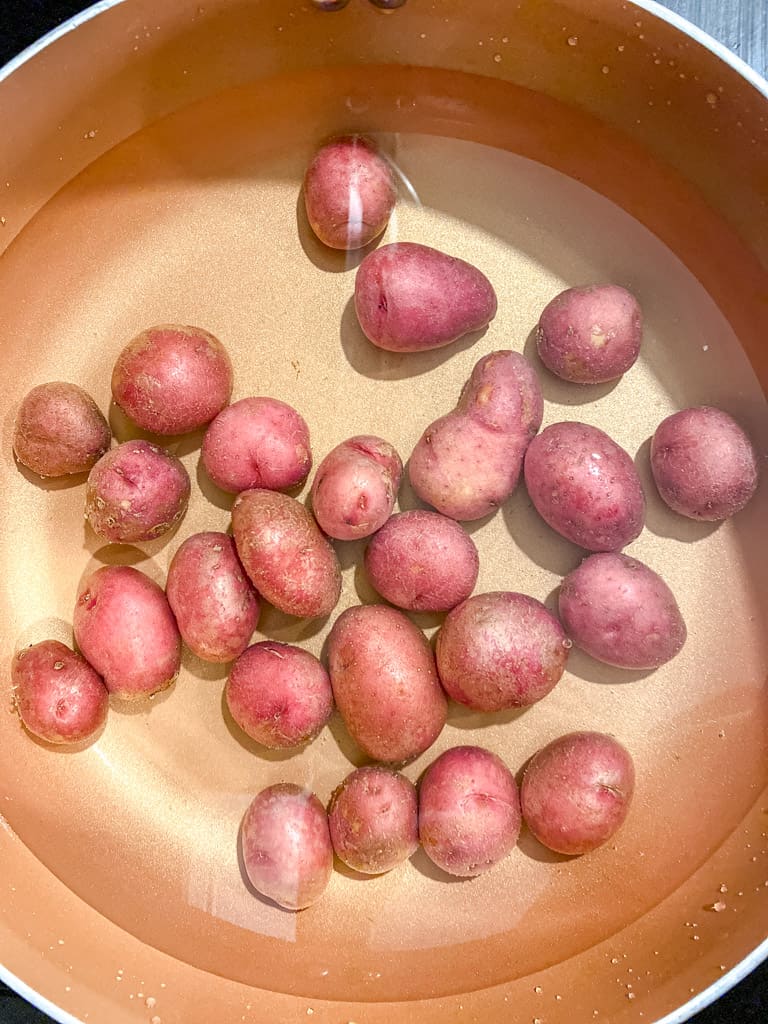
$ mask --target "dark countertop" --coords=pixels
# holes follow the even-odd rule
[[[763,75],[768,76],[768,0],[660,0],[664,5],[692,21],[722,42]],[[40,36],[87,5],[88,0],[0,0],[0,66]],[[763,965],[715,1004],[695,1017],[689,1024],[768,1024],[768,963]],[[0,983],[0,1024],[52,1024],[49,1018],[31,1006]]]

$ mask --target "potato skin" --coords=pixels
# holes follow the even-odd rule
[[[619,553],[592,554],[562,581],[559,597],[559,614],[568,635],[577,646],[602,662],[618,667],[633,669],[654,669],[674,658],[684,645],[687,633],[685,624],[673,594],[661,577],[640,561]]]
[[[396,500],[402,474],[402,461],[393,446],[379,437],[370,435],[358,435],[346,440],[333,449],[322,461],[314,478],[311,491],[312,509],[319,525],[327,535],[339,540],[353,540],[371,535],[385,523],[391,514]]]
[[[507,350],[498,350],[480,359],[464,387],[455,410],[432,423],[425,431],[415,447],[408,464],[409,479],[418,496],[443,514],[459,521],[471,521],[489,514],[506,501],[517,485],[528,445],[540,427],[543,414],[543,399],[535,370],[521,354]]]
[[[537,329],[537,345],[540,358],[549,370],[564,380],[585,384],[601,383],[617,379],[633,366],[640,352],[643,324],[642,313],[636,298],[628,290],[616,285],[608,284],[569,288],[554,298],[542,312]]]
[[[73,619],[75,641],[86,659],[102,677],[108,692],[124,700],[148,697],[168,687],[174,682],[180,667],[181,639],[175,619],[162,589],[146,575],[130,566],[104,566],[84,579],[79,588]]]
[[[476,583],[479,570],[479,555],[474,542],[458,523],[438,513],[426,510],[413,510],[393,515],[370,541],[364,556],[365,568],[374,587],[387,601],[401,608],[414,611],[447,611],[469,597]]]
[[[96,534],[109,542],[130,543],[155,539],[170,531],[183,517],[187,510],[191,489],[189,476],[184,466],[174,455],[144,440],[132,440],[119,445],[104,455],[89,472],[86,488],[85,517]]]
[[[518,790],[512,773],[495,754],[477,746],[460,746],[448,750],[435,760],[423,776],[419,789],[419,836],[425,852],[437,866],[452,875],[463,877],[476,876],[488,870],[508,855],[517,842],[521,824],[521,816]]]
[[[254,488],[284,490],[303,483],[312,466],[309,430],[304,418],[287,403],[268,397],[249,397],[236,402],[220,413],[206,431],[202,445],[202,462],[209,476],[218,487],[230,493],[237,493]]]
[[[327,639],[329,673],[337,706],[350,734],[360,748],[372,759],[392,764],[403,763],[419,755],[435,741],[446,721],[447,701],[439,683],[431,649],[423,633],[401,612],[383,605],[367,605],[347,609],[336,620]]]
[[[659,494],[668,506],[681,515],[704,521],[718,521],[727,519],[743,509],[753,496],[758,484],[758,464],[756,452],[748,436],[734,419],[723,411],[713,407],[701,406],[683,410],[668,417],[657,428],[651,443],[651,469]]]
[[[13,450],[18,461],[42,478],[57,477],[87,472],[110,447],[112,434],[107,421],[90,395],[78,386],[65,382],[49,382],[33,388],[23,399],[15,420],[13,440]]]
[[[617,551],[639,536],[645,521],[645,498],[637,471],[629,454],[600,429],[577,422],[560,422],[547,427],[531,443],[525,456],[525,480],[529,495],[538,512],[550,527],[574,543],[590,551]]]
[[[233,385],[233,371],[230,359],[222,343],[208,331],[198,327],[162,323],[141,332],[122,349],[113,370],[111,385],[114,400],[132,421],[145,430],[162,435],[177,435],[195,430],[211,421],[229,403]]]
[[[540,700],[550,692],[562,677],[571,645],[560,623],[542,603],[526,595],[510,592],[492,592],[471,597],[449,613],[437,636],[436,659],[441,684],[451,698],[475,710],[489,712],[528,706]]]
[[[338,137],[320,148],[307,169],[304,181],[304,200],[309,223],[319,240],[331,248],[350,251],[364,247],[385,230],[396,201],[396,188],[392,170],[372,140],[360,135]]]
[[[357,272],[355,282],[355,308],[364,335],[377,347],[394,352],[415,352],[447,346],[468,333],[485,327],[496,315],[497,299],[492,285],[482,272],[467,262],[419,243],[401,242],[382,246],[364,258]]]
[[[337,604],[341,590],[341,571],[335,552],[318,528],[311,513],[295,499],[275,491],[254,488],[239,495],[232,508],[232,527],[238,554],[247,573],[259,593],[281,611],[300,617],[327,616]]]
[[[259,599],[238,557],[233,539],[224,533],[211,531],[195,534],[186,539],[173,556],[168,571],[166,586],[166,594],[183,639],[192,652],[204,660],[217,663],[225,663],[239,656],[245,650],[257,626],[260,608]]]
[[[410,781],[401,774],[380,766],[365,766],[349,774],[332,795],[328,810],[330,834],[335,853],[343,863],[354,870],[367,874],[380,874],[391,870],[412,855],[418,847],[418,813],[416,789]]]
[[[33,735],[51,744],[73,744],[94,736],[105,722],[108,710],[108,692],[100,676],[85,659],[62,643],[54,640],[47,640],[20,650],[14,657],[12,667],[12,682],[15,706],[26,729]]]
[[[299,746],[316,737],[328,720],[333,710],[333,696],[328,675],[321,663],[310,653],[296,646],[267,641],[250,646],[239,656],[232,667],[225,689],[225,700],[234,720],[247,735],[268,748],[281,749]]]
[[[302,910],[320,899],[330,880],[333,864],[333,854],[325,809],[314,794],[294,784],[280,783],[263,789],[252,801],[243,820],[240,837],[244,866],[251,883],[260,893],[287,910]]]
[[[615,834],[626,818],[634,790],[635,776],[633,761],[627,750],[612,736],[595,732],[574,732],[556,739],[536,753],[527,766],[521,786],[521,798],[523,817],[529,829],[542,844],[558,853],[575,856],[591,851],[603,844]]]

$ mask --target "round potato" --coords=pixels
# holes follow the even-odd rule
[[[635,777],[633,761],[627,750],[612,736],[594,732],[574,732],[556,739],[535,754],[526,768],[521,789],[521,797],[523,817],[529,829],[541,843],[556,852],[567,855],[578,855],[594,850],[613,836],[626,819],[634,789]]]
[[[16,417],[13,438],[13,450],[18,461],[42,478],[57,477],[87,472],[110,447],[112,435],[109,425],[93,399],[81,387],[65,382],[50,382],[35,387],[24,398]]]

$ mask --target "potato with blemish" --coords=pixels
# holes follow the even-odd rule
[[[88,472],[110,447],[112,434],[107,421],[90,395],[78,386],[65,382],[49,382],[33,388],[23,399],[15,420],[13,439],[13,451],[18,461],[40,477],[52,478]]]

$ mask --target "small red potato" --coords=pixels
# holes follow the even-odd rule
[[[257,626],[260,608],[259,599],[238,557],[234,541],[226,534],[218,532],[205,532],[191,535],[177,550],[168,569],[166,594],[183,639],[192,652],[205,661],[224,663],[238,657],[246,649]]]
[[[643,325],[641,309],[635,297],[623,287],[608,284],[571,288],[559,294],[544,309],[537,328],[537,345],[540,358],[549,370],[564,380],[584,384],[602,383],[618,378],[633,366],[640,352]]]
[[[415,611],[447,611],[469,597],[476,583],[479,570],[479,556],[474,542],[457,522],[438,513],[426,510],[413,510],[393,515],[371,540],[365,553],[365,568],[374,587],[387,601],[404,609]]]
[[[129,566],[104,566],[85,578],[79,588],[73,619],[75,642],[86,659],[102,677],[108,692],[124,700],[148,697],[172,685],[180,669],[181,639],[176,622],[163,590],[146,575]]]
[[[13,448],[17,461],[41,477],[58,477],[87,472],[110,447],[112,435],[107,421],[90,395],[76,385],[64,382],[50,382],[35,387],[24,398],[16,417],[13,438]]]
[[[20,650],[13,659],[12,678],[15,706],[26,729],[33,735],[51,744],[74,744],[94,736],[105,722],[108,709],[108,693],[101,678],[85,659],[60,642],[47,640]]]
[[[559,596],[559,614],[568,635],[576,645],[598,660],[617,667],[632,669],[654,669],[674,658],[686,642],[686,627],[673,594],[665,582],[652,570],[641,562],[622,554],[610,552],[591,555],[563,580]]]
[[[341,590],[341,570],[335,551],[319,530],[311,513],[294,498],[274,491],[255,489],[239,494],[232,508],[232,527],[238,554],[247,573],[259,593],[281,611],[299,617],[327,616],[337,604]]]
[[[333,855],[326,812],[322,804],[314,794],[294,784],[280,783],[263,789],[252,801],[243,820],[240,839],[244,866],[249,879],[256,890],[282,907],[291,910],[301,910],[316,902],[326,889],[332,873]]]
[[[308,426],[299,413],[289,405],[276,399],[265,397],[252,397],[239,400],[219,414],[209,427],[203,439],[201,456],[206,472],[217,486],[232,494],[255,488],[285,490],[303,483],[311,469],[312,461]]]
[[[617,551],[639,536],[645,521],[645,498],[637,471],[629,454],[598,428],[576,422],[560,422],[547,427],[531,443],[525,456],[525,480],[530,498],[539,513],[550,527],[574,543],[590,551]]]
[[[497,299],[491,283],[480,270],[462,260],[421,244],[402,242],[383,246],[366,256],[357,271],[355,282],[355,306],[360,325],[367,338],[377,347],[394,352],[411,352],[444,347],[470,332],[484,328],[496,315]]]
[[[225,688],[225,700],[234,720],[247,735],[268,748],[281,749],[299,746],[315,738],[329,719],[333,709],[333,697],[329,677],[323,666],[312,654],[296,646],[268,641],[249,646],[234,663]]]
[[[419,440],[408,463],[409,479],[418,496],[446,516],[461,521],[475,520],[492,512],[509,498],[517,485],[528,445],[540,427],[543,414],[543,399],[536,374],[525,358],[516,352],[501,350],[484,357],[476,364],[469,380],[464,386],[456,409],[432,423]]]
[[[748,436],[732,417],[717,408],[702,406],[683,410],[665,419],[656,430],[651,445],[651,469],[659,494],[668,506],[681,515],[704,521],[720,521],[731,517],[744,508],[755,492],[758,482],[758,464],[756,452]]]
[[[499,757],[489,751],[476,746],[460,746],[448,750],[435,760],[424,775],[419,788],[419,836],[425,852],[438,867],[452,875],[466,877],[476,876],[488,870],[509,854],[516,844],[521,826],[521,816],[518,789],[512,774]]]
[[[571,644],[558,620],[538,601],[526,595],[509,592],[492,592],[471,597],[449,613],[438,634],[436,646],[436,660],[441,683],[450,697],[474,710],[489,712],[528,706],[540,700],[550,692],[562,677]]]
[[[368,536],[380,528],[390,516],[396,500],[402,474],[402,462],[394,447],[379,437],[367,435],[359,435],[342,442],[327,455],[318,468],[311,489],[312,510],[321,528],[328,536],[341,540],[353,540]]]
[[[527,826],[539,842],[556,852],[567,855],[580,855],[601,846],[615,834],[626,818],[634,789],[635,777],[633,761],[627,750],[614,737],[596,732],[573,732],[555,740],[536,753],[527,766],[521,788],[522,813]]]
[[[337,138],[323,146],[317,153],[306,171],[304,182],[304,197],[308,221],[319,240],[331,248],[348,251],[363,248],[385,230],[396,201],[396,190],[394,176],[388,162],[381,154],[373,141],[359,134]]]
[[[94,532],[107,541],[122,543],[153,540],[168,532],[182,519],[187,509],[191,488],[189,476],[184,466],[174,455],[144,440],[132,440],[119,445],[104,455],[91,469],[86,486],[85,516]]]
[[[383,605],[367,605],[347,609],[336,620],[327,639],[329,672],[336,704],[350,734],[360,748],[372,759],[392,764],[403,763],[419,755],[435,741],[446,721],[447,701],[439,683],[431,648],[423,633],[401,612]]]
[[[343,863],[354,870],[367,874],[379,874],[389,871],[410,857],[418,847],[418,814],[416,790],[412,783],[401,774],[380,766],[366,766],[353,771],[333,793],[328,810],[330,834],[335,853]]]
[[[161,435],[177,435],[195,430],[210,422],[229,402],[233,386],[233,370],[229,356],[220,341],[202,328],[169,324],[162,324],[141,332],[120,353],[112,373],[112,393],[115,402],[133,422],[143,429]]]

